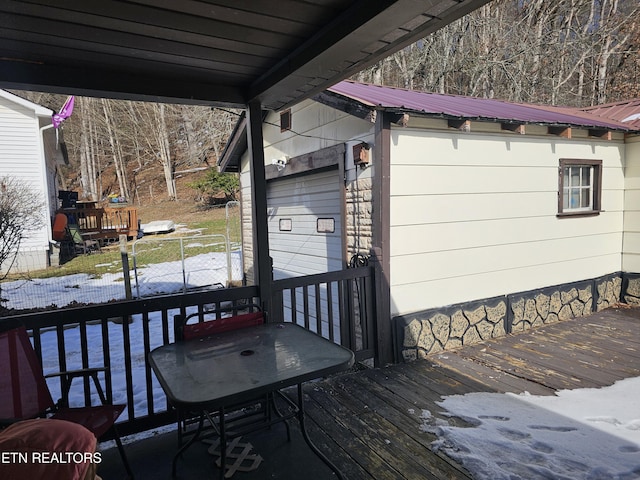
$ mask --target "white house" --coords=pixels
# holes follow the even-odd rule
[[[61,132],[56,132],[52,124],[53,111],[0,89],[0,177],[12,177],[21,179],[26,183],[40,196],[44,206],[42,213],[44,224],[41,230],[29,232],[27,239],[22,242],[14,268],[15,272],[46,268],[51,263],[51,220],[58,205],[57,165],[66,162],[66,151],[61,140]]]
[[[378,299],[378,315],[388,316],[396,335],[397,357],[407,359],[604,308],[625,298],[632,303],[640,294],[635,273],[640,273],[640,134],[636,126],[576,110],[419,92],[345,81],[287,111],[266,113],[263,125],[269,221],[269,240],[275,279],[339,269],[365,260],[372,254],[381,265],[388,298]],[[245,218],[245,270],[251,274],[250,174],[241,121],[221,161],[221,168],[240,171]]]

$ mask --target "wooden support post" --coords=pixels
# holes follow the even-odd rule
[[[278,321],[282,319],[274,319],[269,315],[270,309],[273,273],[272,260],[270,256],[269,247],[267,206],[267,194],[262,127],[262,115],[261,104],[257,101],[253,101],[247,107],[247,132],[248,148],[251,160],[252,206],[254,221],[254,247],[255,251],[254,266],[256,270],[255,278],[260,288],[260,294],[263,310],[267,313],[267,321]]]
[[[376,352],[375,361],[377,367],[393,362],[393,347],[392,328],[390,314],[390,252],[390,153],[391,149],[390,120],[386,114],[379,112],[375,126],[375,142],[373,159],[374,163],[373,196],[373,245],[371,251],[373,264],[375,268],[376,315],[375,324]]]

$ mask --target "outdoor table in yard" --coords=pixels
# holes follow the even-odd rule
[[[313,452],[341,478],[340,472],[317,448],[311,441],[305,428],[302,383],[311,380],[347,369],[354,364],[354,355],[351,351],[297,325],[289,323],[270,323],[215,335],[205,338],[174,343],[156,348],[149,355],[149,362],[172,405],[179,409],[202,412],[213,424],[212,414],[219,417],[221,464],[221,477],[224,476],[227,444],[224,413],[225,408],[269,394],[297,384],[297,398],[295,415],[299,421],[303,437]],[[197,433],[190,441],[179,449],[173,460],[173,474],[175,471],[177,458],[198,437]]]

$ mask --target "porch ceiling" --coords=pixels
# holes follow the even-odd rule
[[[0,5],[0,87],[116,98],[243,107],[256,99],[267,109],[280,110],[319,92],[488,2],[483,0],[322,0],[311,2],[296,0],[104,0],[97,2],[82,0],[4,0]]]

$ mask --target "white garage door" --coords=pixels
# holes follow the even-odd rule
[[[337,169],[298,177],[274,180],[268,183],[267,195],[270,254],[273,259],[274,280],[280,279],[343,269],[341,232],[342,234],[341,209],[342,195],[340,189],[341,185]]]

